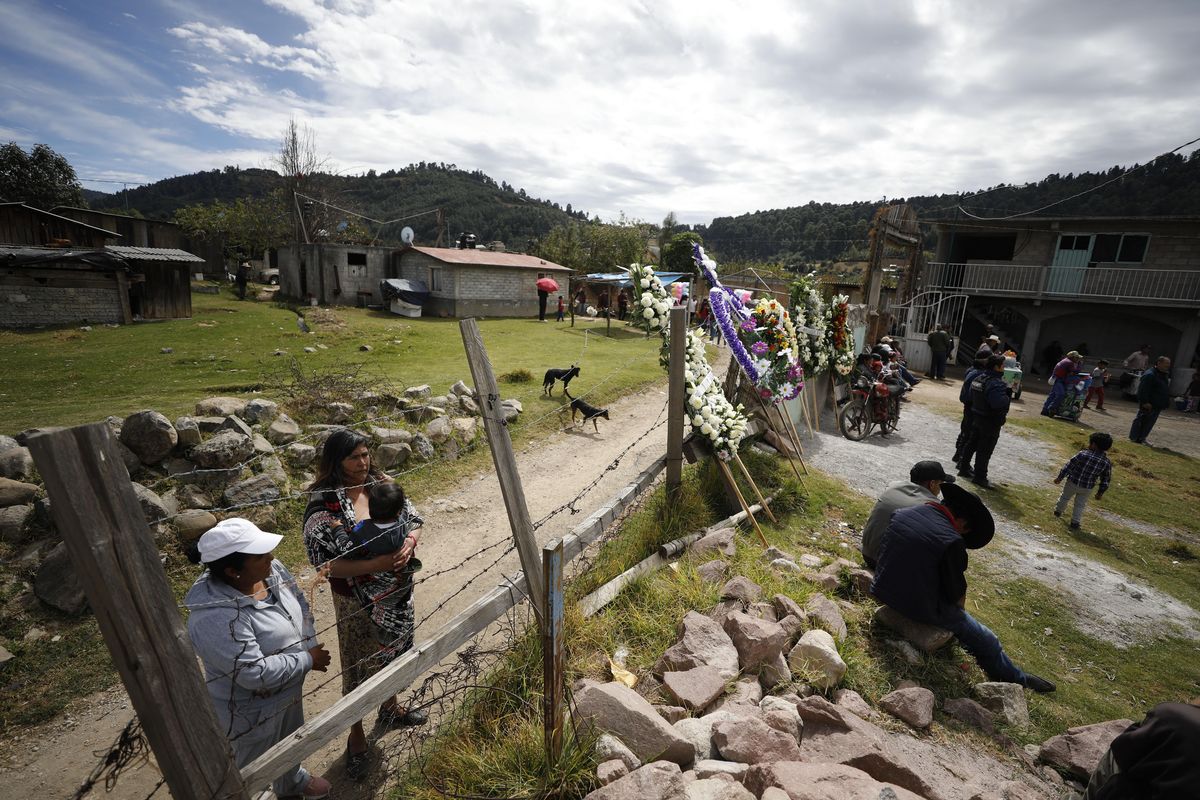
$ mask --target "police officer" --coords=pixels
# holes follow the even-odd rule
[[[995,353],[987,359],[985,367],[970,383],[970,402],[973,419],[972,431],[963,449],[959,463],[959,475],[970,475],[973,483],[985,489],[996,488],[988,480],[988,466],[1010,406],[1012,391],[1003,381],[1005,357]],[[973,471],[970,463],[973,457],[975,461]]]

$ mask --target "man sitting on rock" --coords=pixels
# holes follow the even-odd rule
[[[915,464],[910,471],[909,480],[892,482],[879,497],[863,528],[861,550],[865,564],[871,569],[875,569],[883,535],[894,513],[900,509],[921,505],[929,501],[937,501],[944,483],[954,483],[955,479],[946,473],[939,461],[925,460]]]
[[[932,502],[896,511],[885,531],[879,553],[875,579],[870,592],[879,600],[910,619],[951,631],[992,681],[1016,683],[1041,693],[1052,692],[1057,688],[1052,682],[1022,670],[1011,662],[995,634],[965,611],[967,549],[981,549],[993,538],[995,522],[981,499],[956,485],[942,484],[943,503]]]

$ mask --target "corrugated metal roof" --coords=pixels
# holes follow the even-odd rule
[[[417,251],[447,263],[519,268],[543,271],[555,271],[570,272],[570,269],[556,263],[530,255],[482,250],[473,250],[449,248],[436,248],[412,246],[403,249]]]
[[[110,246],[105,246],[105,250],[128,260],[143,261],[183,262],[192,263],[203,263],[204,259],[180,249],[124,246]]]

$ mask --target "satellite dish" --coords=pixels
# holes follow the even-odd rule
[[[412,228],[407,226],[402,229],[400,235],[401,241],[406,245],[411,245],[414,240],[415,235]]]

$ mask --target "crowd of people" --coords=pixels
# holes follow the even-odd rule
[[[232,743],[237,765],[243,767],[303,725],[303,682],[309,671],[326,671],[332,659],[324,644],[317,642],[309,603],[290,573],[272,554],[283,537],[263,531],[246,518],[226,518],[200,537],[189,557],[206,568],[186,595],[189,635],[204,665],[210,696],[220,725]],[[344,427],[331,433],[325,443],[304,516],[303,533],[308,559],[329,582],[335,611],[343,694],[348,693],[412,646],[414,626],[414,574],[422,566],[415,554],[423,521],[399,485],[371,464],[368,437]],[[274,782],[276,796],[316,799],[328,796],[330,783],[297,765]],[[357,781],[369,774],[371,755],[361,719],[349,731],[345,754],[346,774]],[[428,720],[423,710],[404,707],[394,695],[382,703],[376,724],[383,729],[419,726]]]

